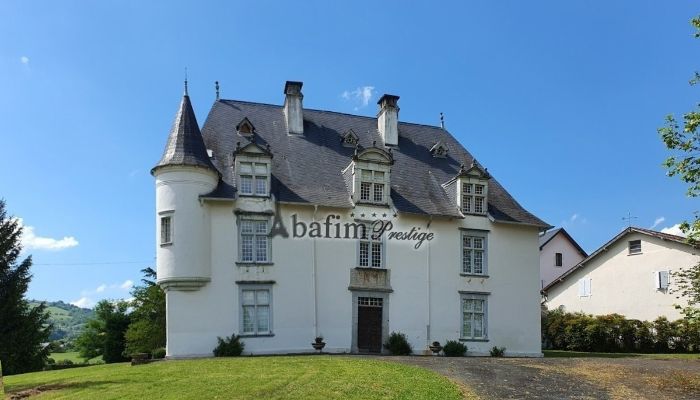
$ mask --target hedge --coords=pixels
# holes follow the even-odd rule
[[[581,313],[568,313],[558,310],[542,312],[542,326],[543,348],[547,349],[596,352],[679,353],[700,352],[700,323],[683,319],[675,321],[670,321],[664,317],[659,317],[653,322],[628,319],[621,315],[617,314],[594,316]]]

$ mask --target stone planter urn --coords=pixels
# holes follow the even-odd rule
[[[433,353],[433,354],[437,356],[443,348],[443,346],[441,346],[439,342],[435,341],[429,347],[429,348]]]
[[[314,342],[312,343],[311,344],[314,349],[320,352],[322,351],[326,344],[323,340],[323,337],[316,337]]]

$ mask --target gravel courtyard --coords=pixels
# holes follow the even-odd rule
[[[545,399],[550,400],[575,399],[700,399],[700,360],[660,360],[640,358],[544,358],[537,359],[495,358],[392,357],[385,360],[419,366],[436,371],[463,385],[468,398],[483,399]]]

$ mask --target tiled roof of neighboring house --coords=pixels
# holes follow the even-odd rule
[[[560,276],[542,289],[542,292],[546,292],[553,287],[562,282],[570,275],[577,270],[584,267],[588,262],[596,257],[601,253],[609,248],[613,244],[627,235],[633,233],[639,233],[657,238],[663,240],[671,241],[687,245],[691,247],[698,248],[698,245],[693,245],[688,243],[687,239],[681,236],[673,235],[647,229],[635,227],[630,227],[625,229],[590,255],[579,263],[574,266]]]
[[[185,94],[182,99],[172,127],[168,137],[168,140],[163,154],[160,160],[152,170],[169,165],[183,165],[207,168],[219,172],[210,160],[191,104],[189,96]]]
[[[258,145],[269,148],[272,154],[272,169],[271,192],[280,202],[312,204],[329,207],[352,208],[351,196],[342,172],[351,162],[355,149],[342,144],[343,135],[351,129],[357,136],[360,148],[378,147],[386,149],[377,128],[377,119],[335,112],[307,109],[303,110],[304,134],[288,134],[283,106],[231,100],[216,100],[201,131],[206,148],[197,147],[191,151],[177,151],[178,147],[169,140],[165,155],[157,167],[164,163],[172,163],[181,152],[181,157],[199,165],[213,162],[221,176],[220,184],[214,191],[202,197],[216,199],[234,199],[236,195],[236,182],[232,155],[238,145],[245,147],[253,138]],[[456,202],[449,197],[441,185],[457,175],[462,165],[471,165],[475,160],[448,131],[438,127],[398,122],[399,144],[391,147],[394,164],[391,170],[391,199],[398,212],[461,218]],[[544,229],[550,226],[523,208],[495,179],[490,178],[488,193],[488,212],[497,221],[531,225]],[[450,150],[446,158],[434,157],[429,151],[439,140]],[[253,135],[240,135],[235,128],[246,117],[255,128]],[[211,161],[201,159],[207,148],[214,153]],[[190,107],[188,98],[185,107]]]
[[[561,233],[578,251],[583,257],[587,257],[588,255],[572,237],[568,233],[564,228],[558,228],[550,230],[544,233],[539,236],[539,249],[541,250],[556,236]]]

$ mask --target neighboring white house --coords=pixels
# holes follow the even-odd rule
[[[543,288],[588,256],[588,255],[572,237],[568,233],[564,228],[556,228],[543,233],[539,236],[540,262],[540,272],[541,288]]]
[[[597,315],[617,313],[633,319],[652,321],[660,316],[666,316],[670,321],[683,317],[674,305],[687,305],[687,301],[677,298],[677,294],[672,293],[673,281],[673,274],[684,268],[697,264],[700,260],[699,249],[686,243],[685,238],[646,229],[631,227],[626,229],[556,280],[548,285],[543,290],[548,308],[553,309],[561,307],[570,312],[581,312]]]
[[[432,341],[463,340],[472,354],[486,354],[492,346],[505,346],[509,355],[540,356],[540,308],[537,237],[548,225],[521,207],[445,128],[398,121],[398,96],[383,95],[376,118],[303,108],[302,82],[286,82],[283,106],[220,99],[216,100],[200,133],[187,92],[183,98],[162,157],[152,171],[156,181],[157,267],[158,283],[167,291],[167,356],[172,357],[211,356],[217,336],[242,335],[246,353],[258,354],[310,352],[315,337],[323,336],[327,352],[379,352],[391,331],[404,332],[417,353],[423,352]]]

